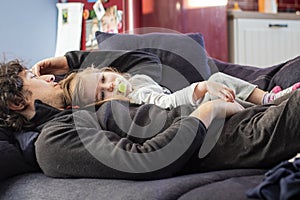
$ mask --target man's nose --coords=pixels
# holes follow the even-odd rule
[[[40,79],[42,79],[49,83],[56,81],[55,80],[55,76],[51,74],[47,75],[44,75],[40,76]]]

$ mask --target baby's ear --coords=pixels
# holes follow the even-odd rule
[[[19,111],[23,110],[25,107],[24,103],[18,102],[20,103],[16,102],[13,102],[9,101],[8,104],[8,106],[10,110]]]

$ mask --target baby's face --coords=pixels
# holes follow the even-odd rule
[[[113,15],[104,15],[101,20],[102,31],[105,32],[112,33],[116,33],[116,32],[118,29],[116,17]]]
[[[86,75],[86,76],[83,83],[84,89],[83,95],[84,94],[83,98],[82,98],[85,104],[94,103],[92,102],[105,100],[117,96],[115,95],[120,95],[127,96],[128,94],[131,90],[131,86],[127,79],[124,78],[121,74],[114,72],[101,72],[99,73],[91,73]]]

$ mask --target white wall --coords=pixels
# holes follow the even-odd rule
[[[7,61],[11,59],[17,58],[22,60],[26,67],[30,67],[39,60],[44,58],[54,56],[55,52],[56,39],[57,17],[57,10],[56,6],[57,0],[1,0],[0,7],[0,61],[6,60]]]

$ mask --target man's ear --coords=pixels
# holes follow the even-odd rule
[[[21,103],[10,102],[9,100],[8,105],[8,106],[10,110],[19,111],[23,110],[25,107],[25,105]]]

